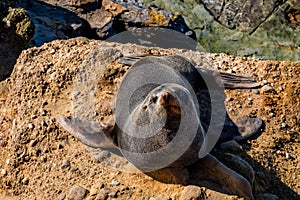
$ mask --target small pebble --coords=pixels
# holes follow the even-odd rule
[[[254,89],[252,90],[254,94],[259,94],[259,90],[258,89]]]
[[[57,51],[55,49],[51,48],[50,51],[51,54],[53,54]]]
[[[28,126],[29,129],[33,129],[34,127],[35,126],[31,123],[29,123]]]
[[[251,97],[248,98],[249,101],[253,101],[255,99]]]
[[[202,193],[201,188],[197,186],[186,186],[184,189],[180,198],[180,200],[186,200],[197,199],[201,199]]]
[[[274,116],[274,113],[269,113],[269,116],[272,117]]]
[[[93,157],[97,163],[99,163],[103,161],[112,155],[110,153],[109,151],[102,150],[97,151],[93,152]]]
[[[111,185],[116,186],[120,185],[120,182],[119,182],[115,180],[113,180],[111,184]]]
[[[27,185],[29,181],[30,180],[26,177],[24,178],[23,178],[21,182],[25,185]]]
[[[64,159],[62,164],[61,167],[62,168],[66,168],[70,167],[70,161],[68,159]]]
[[[266,84],[269,82],[267,80],[263,80],[263,83]]]
[[[227,102],[235,100],[231,97],[230,97],[226,99],[226,103]]]
[[[80,186],[73,186],[70,190],[69,195],[69,199],[72,200],[80,200],[84,199],[88,191],[84,188]]]
[[[37,143],[37,141],[35,140],[31,140],[29,144],[31,146],[29,147],[34,147]]]
[[[46,110],[41,109],[41,115],[44,116],[46,115]]]
[[[288,153],[286,153],[286,159],[289,159],[290,158],[290,154]]]
[[[1,173],[4,177],[7,173],[8,172],[4,169],[1,169]]]
[[[283,128],[287,127],[287,124],[286,123],[282,123],[281,126]]]
[[[267,85],[265,85],[261,88],[264,94],[265,93],[273,92],[274,90],[271,86]]]

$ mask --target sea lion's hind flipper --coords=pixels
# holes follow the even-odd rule
[[[222,132],[218,141],[219,144],[222,143],[232,140],[240,141],[249,139],[258,135],[259,135],[261,129],[263,129],[263,122],[261,118],[246,118],[248,119],[240,120],[234,122],[230,120],[230,121],[225,122]]]
[[[59,117],[58,115],[58,120],[61,126],[64,128],[71,134],[76,138],[80,140],[81,142],[90,147],[97,148],[115,148],[114,144],[110,140],[104,133],[104,131],[108,131],[110,127],[108,127],[105,123],[101,124],[97,122],[93,122],[85,120],[77,119],[78,118],[73,119],[69,119],[61,115]]]
[[[260,135],[261,129],[265,128],[264,127],[264,124],[262,119],[260,118],[248,118],[244,120],[239,120],[235,122],[235,123],[238,128],[238,132],[241,134],[237,136],[234,139],[237,141],[245,140],[251,138],[251,137],[256,135]]]
[[[196,163],[188,167],[190,177],[189,184],[207,187],[214,190],[224,193],[235,194],[253,200],[254,198],[253,196],[251,183],[241,175],[226,166],[216,158],[209,154],[207,156],[201,159]]]

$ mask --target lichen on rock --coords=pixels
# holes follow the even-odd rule
[[[0,80],[7,78],[10,74],[17,59],[22,50],[26,48],[31,38],[33,37],[35,28],[34,24],[31,21],[27,11],[21,8],[12,8],[8,6],[14,6],[15,4],[14,2],[6,1],[0,1],[0,8],[4,10],[0,15],[1,16],[0,21],[0,61],[1,59],[0,68]]]
[[[11,31],[15,31],[16,34],[23,43],[23,45],[26,45],[33,36],[34,34],[34,25],[31,21],[27,12],[27,11],[21,8],[9,8],[8,10],[8,14],[3,20],[6,26],[4,26],[8,29],[11,29]]]

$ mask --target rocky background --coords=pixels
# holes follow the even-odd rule
[[[252,56],[264,59],[298,61],[300,60],[300,52],[299,48],[300,42],[300,31],[299,27],[300,17],[300,0],[290,0],[284,1],[280,0],[260,1],[255,0],[253,1],[219,0],[214,1],[206,0],[153,0],[143,0],[148,5],[155,5],[168,11],[173,13],[177,12],[183,15],[189,27],[195,31],[200,50],[210,52],[225,52],[229,54],[243,56]]]
[[[135,1],[98,1],[92,0],[78,1],[74,0],[46,1],[10,1],[0,0],[1,13],[0,34],[0,65],[1,69],[0,96],[0,199],[173,199],[243,199],[236,196],[222,194],[203,187],[161,183],[141,173],[127,173],[102,161],[105,157],[95,160],[84,146],[68,134],[57,122],[57,117],[60,113],[71,117],[73,85],[80,68],[88,63],[96,63],[98,59],[128,53],[145,53],[155,55],[163,55],[180,54],[192,60],[199,66],[240,74],[250,74],[264,87],[254,90],[242,90],[226,91],[227,97],[226,101],[227,111],[234,120],[242,119],[246,117],[261,117],[265,123],[265,127],[261,135],[253,141],[242,144],[243,151],[234,153],[247,160],[254,169],[256,174],[254,192],[257,199],[300,199],[300,151],[299,147],[300,135],[299,63],[283,61],[264,61],[257,59],[174,49],[149,48],[130,44],[118,44],[99,41],[122,31],[142,27],[164,26],[180,31],[190,38],[197,38],[200,50],[221,52],[283,60],[298,60],[299,8],[297,1],[271,1],[259,6],[245,4],[243,9],[230,1],[211,6],[211,1],[184,1],[172,2],[169,12],[153,7],[146,7],[143,3]],[[95,118],[100,121],[105,121],[112,116],[111,102],[121,79],[128,67],[116,62],[111,62],[100,78],[96,95],[96,109]],[[94,51],[103,51],[108,48],[116,54],[93,57]],[[244,13],[250,11],[252,7],[258,14],[237,16],[231,13],[237,9]],[[188,14],[192,17],[197,10],[208,14],[202,15],[201,20],[187,19]],[[270,32],[258,32],[264,25],[268,31],[276,29],[276,38]],[[250,52],[255,48],[257,53],[249,53],[239,54],[240,50],[234,50],[233,46]],[[222,28],[217,31],[226,35],[211,35],[217,27]],[[286,26],[282,28],[275,26],[278,21]],[[153,2],[160,7],[166,7],[161,3]],[[289,38],[280,33],[289,33]],[[218,46],[223,48],[214,51]],[[122,161],[114,160],[116,164]],[[266,49],[265,44],[271,48]]]

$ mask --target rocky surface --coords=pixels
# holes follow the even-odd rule
[[[279,0],[265,1],[235,1],[229,0],[225,1],[219,0],[214,1],[204,0],[170,0],[166,1],[158,0],[142,0],[148,5],[155,5],[170,12],[182,14],[190,28],[195,30],[200,50],[208,52],[224,52],[233,55],[257,57],[263,59],[299,61],[300,49],[299,9],[300,1],[296,0],[283,1]]]
[[[0,3],[0,8],[1,12],[0,17],[0,53],[0,80],[7,78],[10,74],[17,59],[22,50],[28,47],[29,40],[30,40],[34,33],[34,25],[31,21],[27,12],[23,9],[13,8],[16,6],[15,1],[11,1],[1,0]]]
[[[29,1],[21,0],[17,5],[28,10],[31,17],[36,26],[36,30],[35,35],[32,41],[32,46],[39,46],[46,42],[49,42],[56,39],[65,39],[80,36],[84,36],[88,38],[100,39],[103,40],[124,31],[130,31],[133,29],[141,27],[165,27],[182,33],[194,39],[196,38],[195,33],[188,27],[183,19],[180,15],[171,14],[163,10],[152,7],[146,7],[140,2],[125,3],[121,1],[115,2],[108,0],[99,1],[95,0],[74,1],[62,0],[50,0],[36,1],[38,0]],[[180,39],[173,35],[173,43]],[[151,34],[151,32],[147,32],[146,34]]]
[[[255,176],[254,193],[259,198],[299,199],[300,157],[299,94],[299,84],[300,64],[289,62],[263,61],[256,59],[234,57],[223,54],[208,54],[183,50],[170,49],[148,48],[129,44],[124,45],[91,40],[84,38],[77,38],[69,40],[62,40],[49,43],[23,51],[10,78],[0,83],[0,108],[0,164],[1,170],[0,189],[1,197],[6,194],[5,198],[26,199],[63,199],[85,197],[85,199],[147,199],[160,197],[175,199],[185,198],[184,191],[189,189],[177,184],[162,183],[140,173],[130,173],[119,169],[120,161],[111,155],[112,163],[108,164],[101,159],[97,161],[83,145],[68,134],[57,122],[57,117],[60,113],[71,117],[74,88],[74,82],[78,73],[83,66],[95,65],[101,61],[107,61],[105,73],[98,75],[100,80],[97,86],[94,119],[101,121],[106,121],[112,116],[112,109],[111,104],[118,84],[128,67],[115,62],[107,62],[122,53],[146,53],[156,55],[164,55],[177,54],[185,56],[195,62],[198,66],[217,69],[224,71],[242,74],[250,74],[263,85],[267,85],[273,88],[272,92],[264,92],[262,88],[256,91],[248,90],[240,90],[226,91],[227,96],[226,103],[228,112],[234,120],[257,116],[262,118],[265,123],[265,128],[257,139],[243,144],[243,151],[235,153],[247,161],[254,169]],[[200,196],[209,199],[239,199],[238,197],[218,193],[205,188],[201,188]],[[113,54],[104,56],[94,52],[102,52],[108,48],[113,48]],[[199,187],[194,194],[199,196]]]

